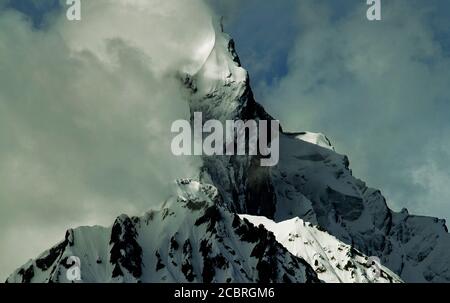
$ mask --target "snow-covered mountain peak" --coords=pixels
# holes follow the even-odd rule
[[[223,85],[229,85],[234,84],[241,85],[245,85],[248,77],[247,71],[243,68],[241,66],[239,59],[236,54],[233,41],[230,36],[222,32],[216,32],[215,35],[214,45],[201,68],[192,76],[198,81],[196,82],[199,95],[200,94],[206,95],[209,93],[213,93],[215,89],[219,89]]]
[[[255,227],[217,204],[217,190],[212,186],[189,180],[178,181],[180,195],[171,197],[161,210],[148,212],[142,217],[119,216],[111,227],[82,227],[68,231],[64,240],[14,272],[6,282],[70,282],[67,274],[72,265],[68,262],[72,256],[80,259],[81,282],[320,282],[311,266],[302,259],[291,254],[276,240],[272,233],[260,227]]]
[[[242,98],[250,93],[248,72],[242,66],[236,53],[234,42],[229,35],[223,32],[216,25],[215,30],[214,44],[210,52],[202,66],[194,75],[186,75],[185,84],[190,90],[192,94],[190,100],[191,111],[201,111],[206,119],[217,119],[223,121],[229,119],[235,119],[246,105],[246,98]]]

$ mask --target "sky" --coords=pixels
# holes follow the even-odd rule
[[[0,257],[0,281],[22,264],[62,238],[66,229],[80,225],[109,225],[114,217],[122,213],[137,214],[158,203],[166,194],[168,180],[192,174],[200,164],[180,162],[166,154],[168,122],[189,114],[179,82],[169,75],[195,68],[198,45],[210,36],[210,19],[212,15],[223,16],[224,28],[235,40],[242,64],[249,72],[254,93],[258,101],[290,131],[311,131],[325,133],[339,153],[348,155],[354,175],[381,190],[394,210],[406,207],[412,213],[450,219],[450,87],[450,2],[446,0],[382,0],[382,21],[370,22],[365,18],[367,7],[364,0],[245,0],[195,0],[187,2],[167,0],[135,1],[144,3],[138,13],[128,11],[115,0],[83,1],[83,23],[75,25],[64,20],[64,3],[57,0],[0,0]],[[124,93],[132,97],[123,103]],[[155,96],[149,104],[148,95]]]

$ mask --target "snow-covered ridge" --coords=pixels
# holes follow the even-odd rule
[[[293,254],[306,260],[314,269],[321,280],[331,283],[398,283],[402,282],[398,276],[385,267],[380,264],[373,264],[374,260],[364,255],[355,249],[309,223],[297,217],[292,219],[277,223],[272,220],[262,217],[246,215],[239,216],[248,220],[256,226],[262,225],[268,230],[274,233],[277,240]]]
[[[305,132],[299,132],[301,133],[296,133],[290,134],[286,133],[286,135],[296,136],[295,137],[295,138],[317,145],[321,147],[329,149],[334,151],[336,149],[332,145],[330,141],[325,135],[321,133]]]
[[[165,202],[160,210],[151,210],[141,217],[118,216],[111,228],[83,227],[68,231],[63,241],[17,270],[7,279],[8,283],[27,282],[67,282],[68,258],[73,255],[81,259],[81,282],[267,282],[320,282],[314,271],[303,259],[294,256],[275,240],[274,236],[263,228],[257,228],[219,206],[220,197],[215,187],[188,180],[179,180],[176,186],[176,194]]]

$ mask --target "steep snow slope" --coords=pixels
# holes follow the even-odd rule
[[[260,118],[271,119],[270,115],[266,113],[262,106],[255,102],[252,92],[249,85],[249,77],[248,73],[241,65],[240,60],[236,53],[234,41],[226,34],[216,27],[216,31],[214,39],[214,46],[201,67],[194,75],[185,75],[184,82],[190,93],[189,100],[191,112],[201,111],[205,120],[214,119],[221,121],[232,120],[239,118],[249,119],[250,118]]]
[[[96,227],[83,227],[68,231],[65,240],[17,270],[8,278],[7,282],[67,282],[66,273],[68,268],[67,261],[70,256],[78,256],[81,261],[81,282],[319,282],[313,269],[302,259],[294,256],[275,240],[274,236],[261,227],[257,228],[233,214],[218,206],[220,198],[215,187],[188,180],[179,180],[176,194],[166,201],[160,210],[147,212],[143,217],[130,217],[123,215],[117,218],[112,227],[108,228]]]
[[[339,240],[309,223],[298,218],[295,218],[278,223],[264,217],[244,215],[239,216],[248,220],[256,226],[262,225],[268,230],[274,233],[277,240],[293,254],[306,260],[314,269],[320,279],[326,282],[337,283],[398,283],[402,282],[400,278],[385,267],[381,266],[374,260],[364,255],[350,246],[339,241]]]
[[[280,137],[280,162],[275,168],[259,167],[259,156],[252,157],[240,156],[203,157],[202,180],[215,185],[223,195],[225,205],[233,212],[265,216],[278,222],[298,216],[304,220],[320,226],[329,233],[345,243],[352,245],[366,255],[379,257],[384,265],[392,270],[408,282],[450,282],[450,238],[444,221],[436,218],[409,215],[406,211],[396,213],[389,209],[380,191],[367,187],[365,183],[352,176],[347,157],[336,153],[326,137],[309,133],[282,133]],[[215,37],[220,37],[220,43],[216,43],[213,57],[227,58],[228,60],[207,60],[203,69],[189,79],[191,110],[206,112],[209,118],[222,119],[272,119],[254,99],[250,86],[249,76],[243,77],[243,70],[234,48],[234,44],[227,35],[217,32]],[[207,72],[211,63],[216,70],[224,70],[220,77],[209,78]],[[207,83],[208,90],[196,90],[196,83]]]

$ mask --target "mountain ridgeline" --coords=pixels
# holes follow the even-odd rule
[[[259,165],[260,156],[204,156],[198,181],[181,179],[176,182],[175,192],[160,209],[148,211],[143,217],[119,216],[111,227],[81,227],[68,231],[63,241],[15,271],[8,279],[10,283],[33,282],[70,282],[66,276],[71,264],[66,263],[70,256],[79,256],[81,263],[81,282],[389,282],[450,282],[450,238],[444,220],[411,215],[405,210],[396,213],[390,209],[380,191],[370,188],[362,181],[352,176],[348,158],[337,153],[324,135],[304,132],[290,133],[281,131],[280,136],[280,160],[276,167],[263,167]],[[253,97],[248,74],[242,67],[231,38],[219,30],[215,34],[215,45],[202,67],[194,75],[186,75],[183,81],[188,92],[191,112],[202,112],[205,119],[228,120],[273,119]],[[371,256],[381,260],[379,275],[372,275]]]

